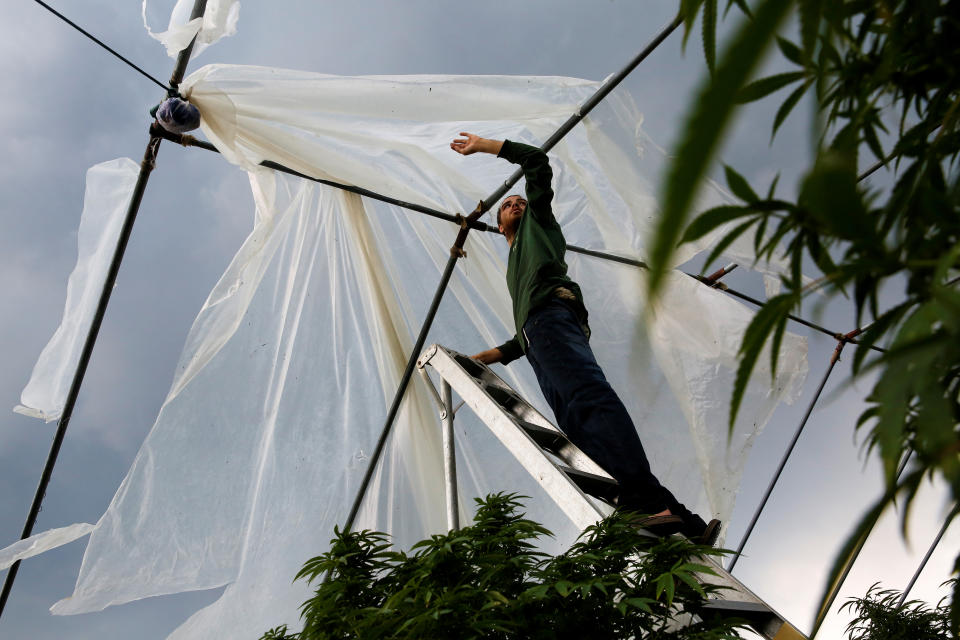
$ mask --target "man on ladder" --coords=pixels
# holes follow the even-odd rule
[[[660,536],[679,532],[696,542],[713,545],[719,534],[720,522],[714,519],[708,524],[682,504],[654,477],[636,430],[623,403],[606,380],[588,343],[590,332],[580,287],[566,275],[565,239],[552,211],[552,172],[546,154],[538,148],[516,142],[492,140],[463,132],[451,144],[452,149],[460,154],[490,153],[522,167],[526,182],[526,199],[518,195],[507,196],[497,210],[497,223],[510,247],[506,281],[512,299],[516,335],[506,343],[472,356],[483,364],[508,363],[526,354],[545,397],[553,411],[559,427],[573,443],[618,481],[620,487],[619,506],[647,516],[636,524]]]

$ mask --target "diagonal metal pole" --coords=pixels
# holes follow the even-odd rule
[[[852,550],[844,567],[837,579],[831,587],[829,592],[824,599],[824,604],[821,609],[821,615],[818,615],[813,627],[819,630],[824,617],[831,608],[848,576],[859,556],[879,518],[879,516],[871,528],[863,533]],[[908,451],[901,461],[898,468],[895,482],[899,480],[906,468],[912,455],[912,451]]]
[[[409,358],[383,427],[344,525],[345,532],[351,530],[389,436],[418,358],[458,259],[463,253],[462,249],[472,225],[522,177],[522,170],[518,170],[488,197],[480,202],[475,210],[461,221],[461,227],[431,304]],[[558,142],[598,104],[683,22],[679,16],[669,24],[635,57],[619,72],[610,78],[547,140],[541,148],[546,152]]]
[[[903,606],[909,593],[915,584],[933,553],[940,542],[952,520],[958,515],[959,510],[956,508],[949,513],[936,537],[932,542],[911,579],[905,588],[900,597],[896,606],[899,608]]]
[[[30,537],[42,504],[70,420],[109,301],[143,196],[149,176],[153,169],[161,138],[151,134],[144,155],[125,218],[100,296],[97,308],[83,346],[52,444],[21,535],[21,540]],[[170,82],[174,92],[182,79],[193,48],[194,40],[179,54]],[[0,617],[2,615],[20,566],[19,560],[8,569],[0,596]],[[191,19],[203,16],[206,0],[195,0]]]
[[[727,569],[728,573],[732,572],[766,505],[768,500],[782,473],[803,431],[838,360],[845,345],[844,341],[838,341],[836,348],[831,356],[829,365],[807,409],[772,478],[737,548]]]

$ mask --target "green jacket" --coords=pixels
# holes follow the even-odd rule
[[[509,253],[507,272],[507,286],[512,299],[516,336],[498,347],[503,354],[502,364],[506,364],[522,356],[528,347],[522,329],[531,311],[555,298],[557,287],[565,288],[574,295],[572,300],[564,300],[575,312],[584,328],[587,323],[587,313],[579,286],[567,276],[567,266],[563,259],[566,249],[565,239],[552,211],[552,172],[546,153],[535,147],[505,140],[498,156],[522,167],[526,182],[527,207],[521,219]]]

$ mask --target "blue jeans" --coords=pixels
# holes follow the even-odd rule
[[[653,475],[638,434],[624,405],[607,381],[595,358],[586,336],[573,310],[558,299],[531,311],[523,328],[528,343],[527,354],[546,400],[553,410],[559,427],[574,444],[619,482],[621,489],[619,505],[648,515],[667,509],[684,520],[683,533],[689,537],[701,535],[706,525],[701,518],[687,509]]]

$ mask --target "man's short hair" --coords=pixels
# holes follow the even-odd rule
[[[515,193],[509,195],[505,197],[498,203],[496,212],[496,216],[498,227],[501,225],[501,209],[504,201],[509,198],[516,196],[518,197],[522,197],[520,193]]]

